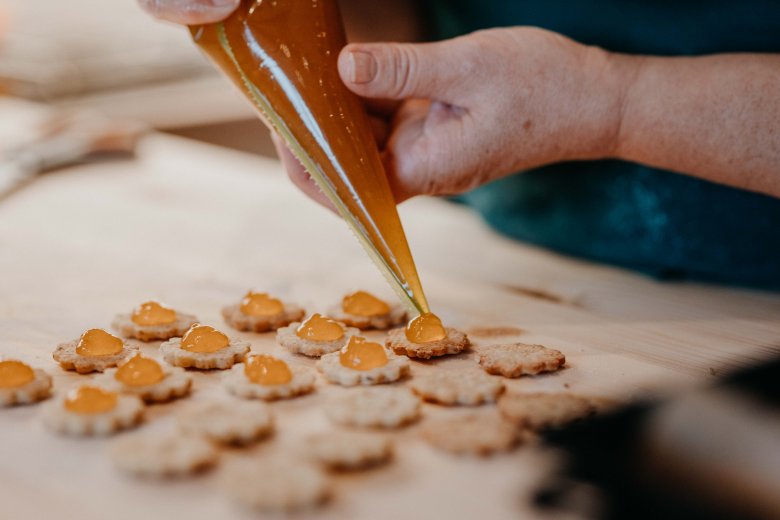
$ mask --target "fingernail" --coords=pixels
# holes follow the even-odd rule
[[[373,81],[376,76],[378,67],[377,62],[372,53],[361,51],[353,51],[349,53],[348,64],[350,68],[348,76],[353,84],[364,84]]]

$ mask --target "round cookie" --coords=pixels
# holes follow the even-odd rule
[[[273,421],[271,412],[268,406],[263,403],[255,402],[214,402],[194,403],[177,415],[178,424],[185,433],[202,436],[219,443],[244,445],[261,439],[267,436],[273,430]]]
[[[330,469],[343,470],[354,470],[367,468],[388,462],[392,456],[392,444],[389,439],[381,435],[356,432],[347,432],[339,431],[334,432],[315,434],[307,437],[305,444],[306,451],[312,459]]]
[[[0,363],[0,374],[2,374],[4,365],[7,369],[20,368],[25,371],[31,379],[20,384],[16,384],[0,385],[0,408],[20,405],[31,404],[46,399],[50,395],[52,384],[52,378],[44,370],[33,368],[19,361],[13,360],[2,360]]]
[[[315,341],[298,337],[297,330],[302,322],[293,322],[288,326],[277,329],[277,342],[291,353],[300,354],[311,357],[319,357],[339,350],[346,345],[351,337],[359,334],[360,332],[358,328],[344,326],[344,336],[336,340],[328,341]]]
[[[491,345],[479,348],[478,352],[480,364],[486,372],[511,378],[515,378],[524,375],[535,375],[540,373],[556,371],[564,366],[566,361],[565,357],[560,351],[539,345],[533,345],[521,343]]]
[[[266,401],[290,398],[310,393],[314,390],[315,376],[311,369],[299,366],[288,366],[293,377],[289,382],[275,385],[265,385],[254,383],[247,378],[243,365],[236,365],[223,376],[223,385],[229,392],[239,397],[250,399],[261,399]]]
[[[182,368],[165,366],[161,362],[159,365],[163,373],[163,379],[155,383],[144,385],[130,385],[116,378],[119,368],[107,369],[102,376],[96,379],[101,385],[113,391],[136,395],[147,403],[158,403],[170,401],[188,395],[192,386],[192,377]]]
[[[168,323],[152,325],[143,325],[133,322],[133,313],[123,314],[118,314],[114,319],[112,323],[112,327],[117,330],[123,337],[130,338],[134,338],[141,341],[148,342],[158,340],[166,340],[176,337],[181,337],[190,327],[198,322],[198,319],[193,315],[175,311],[176,315],[174,321]]]
[[[332,307],[328,310],[328,315],[334,319],[352,327],[362,330],[386,330],[390,328],[395,327],[405,322],[407,317],[407,311],[402,305],[396,304],[392,304],[388,313],[371,316],[364,316],[345,312],[340,304]]]
[[[428,359],[440,356],[460,353],[470,346],[470,342],[466,334],[453,328],[446,327],[447,337],[441,340],[423,343],[414,343],[408,340],[404,328],[399,328],[389,331],[385,343],[387,347],[391,349],[397,354],[402,354],[414,358]]]
[[[500,398],[498,402],[498,408],[504,418],[521,428],[536,429],[552,428],[559,427],[592,414],[596,411],[590,400],[576,395],[561,393],[509,393]]]
[[[228,345],[224,348],[214,352],[193,352],[182,349],[181,344],[182,338],[174,338],[160,345],[160,351],[165,361],[174,366],[185,368],[194,368],[204,370],[218,369],[222,370],[227,369],[242,361],[250,349],[250,343],[231,338]]]
[[[455,418],[435,420],[424,423],[419,430],[421,435],[432,447],[455,454],[487,455],[497,452],[509,451],[518,441],[519,437],[517,430],[510,424],[503,420],[497,415],[474,414]]]
[[[82,339],[76,339],[69,342],[60,344],[57,346],[52,355],[53,359],[58,362],[64,370],[75,371],[81,374],[85,374],[93,372],[102,372],[108,368],[114,367],[137,351],[136,347],[129,345],[123,341],[121,351],[115,354],[87,356],[77,353],[77,347]]]
[[[56,396],[42,411],[43,422],[49,429],[64,434],[78,436],[109,435],[119,431],[134,427],[143,420],[144,404],[137,396],[116,394],[116,405],[111,409],[101,413],[79,413],[68,410],[65,405],[67,400],[73,391],[78,391],[85,387],[80,387],[61,395]]]
[[[217,462],[219,453],[209,441],[200,437],[170,432],[162,434],[155,432],[143,432],[130,435],[114,441],[110,447],[110,457],[114,465],[122,472],[143,477],[171,477],[188,475],[212,466]]]
[[[331,493],[329,483],[324,473],[312,464],[290,456],[276,455],[265,458],[252,460],[247,459],[237,460],[225,468],[222,475],[222,485],[230,498],[246,508],[268,512],[282,513],[312,509],[326,500]]]
[[[324,409],[328,418],[335,423],[348,426],[362,427],[393,428],[399,427],[415,421],[420,415],[420,399],[406,389],[402,388],[367,388],[349,391],[342,395],[327,402]]]
[[[221,311],[223,318],[228,325],[240,331],[248,331],[260,333],[276,330],[286,326],[293,322],[301,320],[305,313],[304,309],[296,305],[288,303],[282,303],[282,310],[276,314],[266,315],[250,315],[242,312],[242,304],[241,302],[226,306]]]
[[[332,383],[344,386],[367,385],[372,385],[395,382],[409,374],[410,370],[409,359],[405,356],[399,356],[386,349],[387,363],[383,366],[365,370],[359,370],[343,365],[340,360],[341,351],[324,355],[317,363],[317,367],[327,380]]]
[[[411,387],[413,391],[425,400],[445,405],[460,405],[473,406],[485,403],[494,403],[504,388],[504,383],[498,378],[490,376],[479,370],[443,370],[415,378],[411,381]]]

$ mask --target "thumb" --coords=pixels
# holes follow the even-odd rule
[[[341,51],[338,62],[340,76],[349,89],[362,97],[393,99],[420,98],[433,99],[458,105],[457,99],[463,76],[455,39],[445,42],[418,44],[386,43],[350,44]]]

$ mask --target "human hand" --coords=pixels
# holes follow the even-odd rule
[[[185,25],[194,25],[218,22],[228,17],[240,5],[240,0],[138,0],[142,8],[157,18]]]

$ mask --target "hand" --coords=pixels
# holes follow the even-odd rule
[[[240,0],[138,0],[142,8],[157,18],[185,25],[194,25],[218,22],[228,17],[240,5]]]
[[[484,31],[447,41],[425,44],[372,43],[348,45],[339,56],[339,73],[349,89],[368,100],[388,174],[398,202],[419,195],[458,194],[517,171],[564,160],[582,160],[610,156],[619,132],[623,91],[622,78],[626,76],[607,52],[580,44],[552,32],[531,28],[513,28]],[[297,161],[276,138],[277,148],[292,180],[311,197],[323,203],[325,199]],[[393,110],[374,110],[378,100],[396,100]]]

